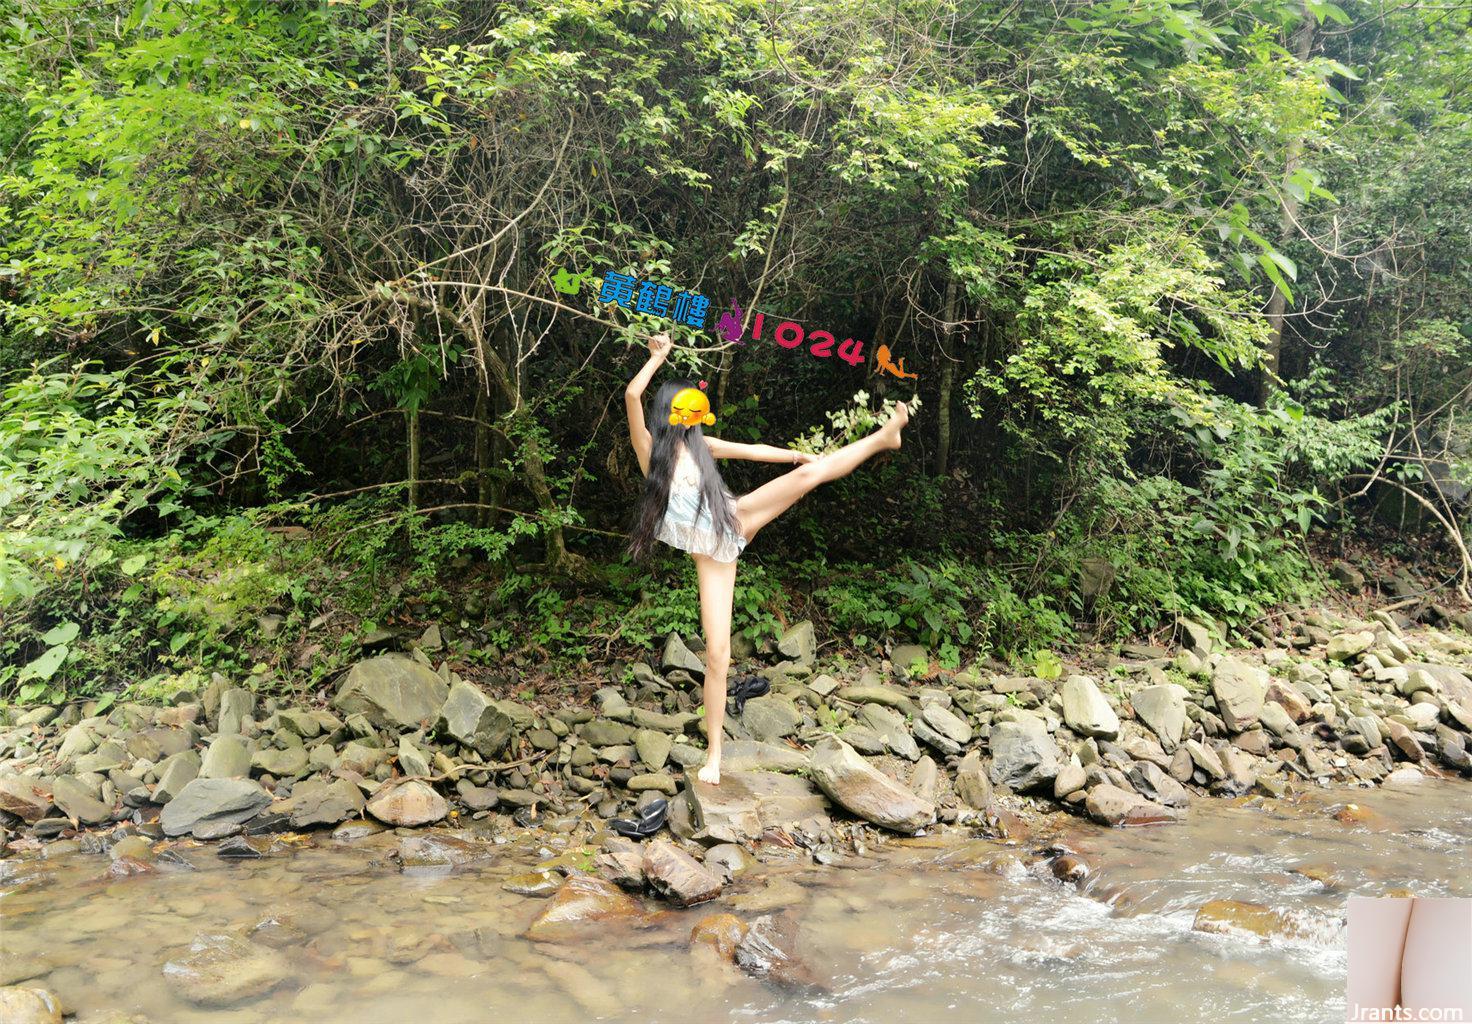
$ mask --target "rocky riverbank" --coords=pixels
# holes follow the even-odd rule
[[[657,664],[633,664],[585,705],[549,707],[493,697],[417,648],[365,658],[340,678],[325,707],[296,707],[222,678],[171,708],[122,703],[95,715],[87,705],[6,710],[0,732],[0,825],[6,849],[120,824],[144,841],[186,836],[207,841],[331,827],[360,818],[400,827],[478,821],[571,831],[670,797],[669,829],[692,850],[749,842],[767,829],[787,829],[807,847],[853,843],[856,825],[912,834],[939,822],[1005,830],[1009,813],[1060,809],[1110,825],[1170,822],[1184,815],[1194,797],[1411,780],[1424,774],[1472,774],[1472,644],[1459,626],[1427,629],[1383,612],[1363,621],[1318,610],[1301,613],[1273,646],[1228,650],[1208,626],[1181,620],[1176,649],[1130,646],[1050,679],[1007,674],[1001,665],[976,664],[956,673],[932,671],[923,648],[899,647],[881,664],[843,668],[818,662],[812,624],[800,623],[771,648],[760,670],[772,689],[728,718],[724,781],[712,788],[693,777],[705,756],[698,703],[703,661],[679,636],[670,635]],[[699,867],[680,847],[664,844],[655,860]],[[616,851],[626,883],[634,862]]]

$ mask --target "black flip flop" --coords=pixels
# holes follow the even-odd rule
[[[641,840],[649,838],[658,832],[665,824],[668,814],[668,800],[661,798],[650,803],[636,819],[615,818],[610,820],[609,825],[618,834],[627,838]]]

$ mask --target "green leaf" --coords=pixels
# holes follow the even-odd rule
[[[1272,282],[1289,302],[1293,302],[1293,296],[1278,265],[1265,254],[1257,256],[1257,261]]]
[[[77,623],[68,621],[55,626],[40,637],[41,641],[50,647],[68,644],[77,637],[80,631],[80,627]]]
[[[51,648],[22,668],[19,678],[22,680],[37,679],[44,681],[48,680],[54,675],[64,662],[69,654],[69,648],[63,644]]]
[[[124,560],[119,567],[122,572],[126,575],[131,576],[135,575],[147,564],[148,556],[144,554],[139,554]]]

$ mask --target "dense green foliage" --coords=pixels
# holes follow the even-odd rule
[[[742,565],[735,622],[753,640],[805,614],[857,649],[917,638],[950,666],[978,652],[1029,657],[1076,637],[1141,635],[1185,612],[1241,628],[1319,585],[1307,548],[1315,528],[1393,527],[1466,595],[1472,246],[1472,7],[1373,0],[1062,0],[1028,4],[591,0],[469,4],[438,0],[0,0],[0,690],[30,698],[173,685],[193,671],[258,669],[305,683],[324,677],[380,626],[446,621],[465,660],[568,666],[699,628],[688,559],[629,565],[621,542],[640,483],[617,399],[658,319],[553,288],[556,271],[631,273],[711,297],[710,328],[731,303],[767,317],[762,340],[723,346],[710,330],[677,329],[676,365],[709,381],[723,436],[816,448],[867,426],[880,401],[923,397],[903,453],[824,490],[762,536]],[[770,343],[782,318],[865,341],[861,367]],[[882,342],[919,378],[903,382],[875,371]],[[729,465],[737,490],[759,483],[770,467]]]

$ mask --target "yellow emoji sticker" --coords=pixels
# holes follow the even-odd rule
[[[714,424],[715,418],[710,409],[708,397],[698,388],[685,388],[677,393],[672,400],[669,424],[687,427],[702,425],[709,426]]]

